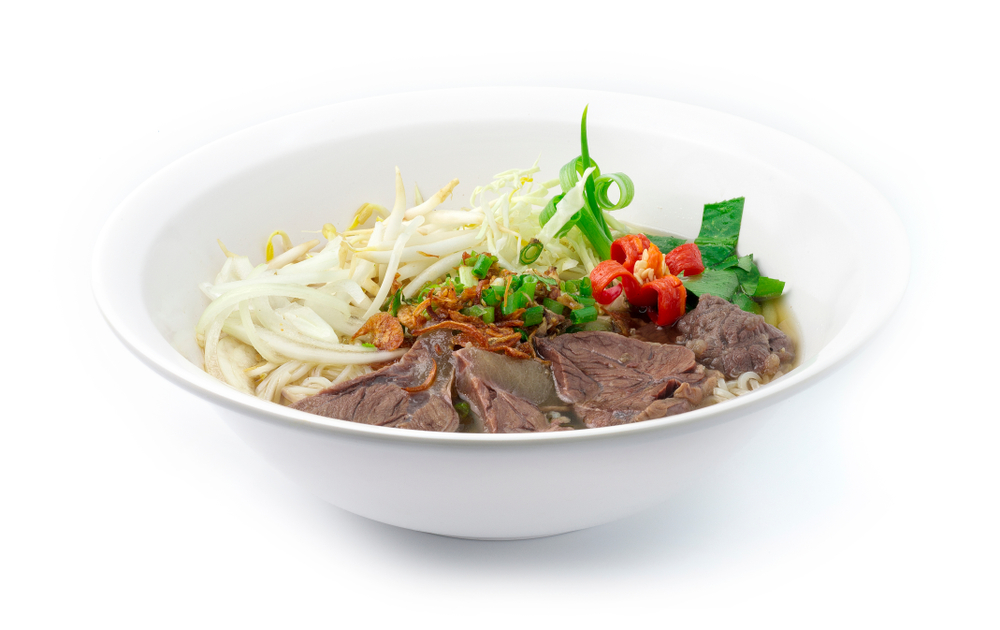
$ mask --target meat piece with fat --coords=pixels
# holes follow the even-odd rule
[[[334,386],[294,404],[293,408],[322,416],[373,425],[432,431],[453,432],[459,428],[459,417],[452,403],[452,389],[454,374],[451,331],[442,330],[421,335],[410,350],[397,362],[381,369]]]
[[[493,433],[515,433],[559,430],[567,428],[549,420],[545,412],[565,410],[568,406],[560,400],[556,393],[550,369],[538,361],[529,359],[517,359],[472,347],[455,351],[456,377],[456,388],[460,397],[469,403],[481,423],[482,432]]]

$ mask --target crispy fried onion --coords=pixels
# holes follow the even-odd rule
[[[480,303],[482,291],[491,285],[492,277],[487,277],[475,285],[465,288],[459,296],[453,286],[438,287],[416,305],[404,304],[398,309],[397,324],[405,327],[413,337],[437,330],[447,329],[455,332],[452,341],[457,346],[467,347],[471,346],[521,359],[536,357],[533,346],[530,342],[523,342],[521,331],[513,329],[524,326],[523,315],[525,309],[519,309],[493,323],[486,323],[480,318],[460,313],[461,309],[472,304]],[[359,333],[369,330],[371,319],[362,328]],[[374,319],[387,313],[375,314]]]
[[[352,341],[360,337],[370,337],[370,342],[380,350],[396,350],[403,344],[404,338],[403,330],[399,320],[386,312],[380,312],[370,317],[353,336]]]

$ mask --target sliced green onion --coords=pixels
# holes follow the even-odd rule
[[[393,317],[397,316],[402,300],[402,292],[400,289],[387,299],[380,310],[387,312]]]
[[[544,319],[544,310],[542,306],[533,306],[535,307],[528,308],[523,315],[524,326],[526,327],[540,324]]]
[[[536,276],[537,279],[543,283],[550,286],[558,286],[559,281],[550,277],[546,276]]]
[[[526,295],[534,302],[534,299],[537,282],[534,276],[524,276],[521,285],[517,291]]]
[[[503,293],[501,287],[491,286],[482,291],[481,298],[484,303],[489,306],[496,306],[502,299]]]
[[[478,255],[475,250],[471,250],[469,257],[465,258],[462,263],[463,266],[473,266],[478,259]]]
[[[572,295],[571,297],[577,302],[585,307],[592,306],[597,302],[593,297],[586,297],[579,295]]]
[[[544,298],[543,302],[543,306],[547,309],[557,314],[561,314],[565,311],[566,306],[556,301],[549,298]]]
[[[487,276],[490,268],[496,260],[493,257],[487,254],[481,254],[479,258],[473,267],[473,274],[480,279]]]
[[[634,196],[634,184],[630,178],[623,173],[612,173],[595,178],[595,195],[598,206],[607,210],[618,210],[628,206]],[[617,184],[619,191],[619,200],[613,204],[608,196],[608,192],[612,183]]]
[[[428,282],[422,287],[420,291],[417,295],[415,299],[418,302],[423,300],[435,289],[440,285]]]
[[[471,411],[471,407],[466,401],[460,401],[453,404],[456,411],[460,416],[464,417],[470,415]]]
[[[581,212],[581,219],[578,226],[604,261],[610,258],[610,231],[606,223],[602,212],[597,202],[597,197],[595,187],[595,180],[598,174],[596,169],[585,181],[585,194],[587,205],[590,208],[594,226],[588,228],[587,212]],[[589,153],[586,122],[589,104],[584,109],[581,121],[581,161],[585,166],[592,163]],[[599,234],[605,238],[600,238]]]
[[[459,278],[462,284],[466,286],[471,286],[476,284],[474,277],[472,268],[465,265],[461,265],[458,269],[459,274]]]
[[[582,156],[578,156],[564,165],[560,170],[559,176],[560,184],[563,190],[568,190],[577,184],[580,176],[584,173],[587,167],[594,167],[593,176],[598,177],[601,175],[599,165],[592,159],[589,160],[589,164],[584,164]]]
[[[560,283],[560,288],[563,292],[572,294],[575,293],[579,293],[580,289],[580,280],[568,280]]]
[[[514,292],[509,294],[508,294],[506,303],[502,307],[502,313],[505,315],[509,315],[518,309],[525,308],[532,300],[526,294],[519,292]]]
[[[582,324],[587,322],[596,321],[598,313],[594,306],[587,306],[580,309],[575,310],[570,313],[568,317],[569,321],[573,324]]]
[[[494,309],[491,307],[477,305],[473,305],[462,309],[460,312],[465,315],[482,319],[486,323],[493,323],[494,319]]]
[[[589,277],[586,276],[578,280],[579,285],[578,294],[584,297],[592,297],[592,288],[591,281]]]
[[[539,222],[540,226],[544,226],[556,213],[556,204],[564,198],[566,193],[562,193],[551,198],[543,210],[539,217]],[[563,190],[569,190],[567,188]]]
[[[521,249],[519,259],[520,264],[527,265],[534,263],[540,256],[543,250],[543,246],[539,240],[533,238],[530,242]]]

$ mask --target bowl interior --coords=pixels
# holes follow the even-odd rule
[[[201,372],[201,356],[192,336],[195,322],[208,302],[196,286],[215,276],[225,259],[215,239],[231,250],[262,262],[266,238],[273,230],[283,229],[297,242],[310,238],[328,221],[343,230],[364,201],[392,207],[394,167],[400,168],[411,199],[414,181],[426,196],[455,177],[462,182],[444,208],[466,207],[472,188],[489,182],[502,170],[527,167],[539,159],[539,180],[556,178],[560,167],[579,153],[579,114],[588,102],[590,150],[605,172],[624,171],[635,181],[636,193],[631,206],[615,215],[628,223],[693,237],[698,231],[703,204],[746,196],[740,253],[753,253],[764,274],[786,280],[786,302],[795,314],[801,333],[799,368],[778,389],[794,387],[826,369],[859,347],[890,314],[904,290],[909,267],[908,250],[898,218],[878,193],[853,172],[820,151],[773,130],[728,115],[649,98],[567,90],[507,89],[450,91],[388,97],[327,107],[272,121],[218,141],[178,161],[151,179],[124,202],[104,230],[95,259],[95,293],[113,329],[146,361],[187,386],[244,404],[256,405]],[[866,279],[873,267],[881,270],[878,284]]]

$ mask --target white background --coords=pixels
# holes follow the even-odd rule
[[[0,14],[0,167],[4,276],[2,366],[7,403],[0,441],[0,625],[7,627],[494,627],[652,627],[993,627],[997,626],[998,447],[996,310],[1000,191],[997,14],[987,3],[842,2],[819,5],[793,2],[578,3],[557,8],[544,3],[499,2],[477,10],[462,3],[349,3],[178,2],[6,3]],[[89,291],[90,245],[107,215],[133,188],[172,160],[220,136],[281,114],[361,96],[461,85],[556,85],[641,93],[728,111],[790,133],[829,152],[873,182],[898,210],[914,247],[913,276],[904,304],[867,350],[815,388],[776,407],[775,420],[727,466],[661,507],[614,524],[549,539],[507,543],[460,541],[405,531],[359,518],[310,497],[265,465],[214,416],[207,404],[162,381],[124,350],[100,318]]]

